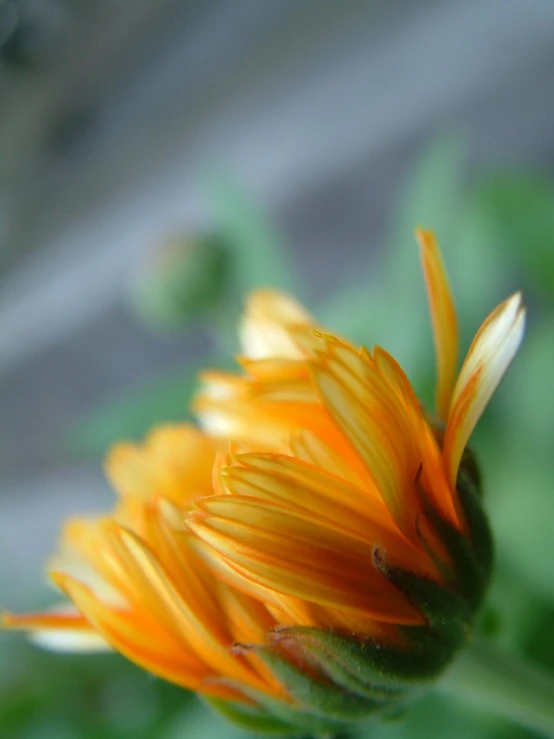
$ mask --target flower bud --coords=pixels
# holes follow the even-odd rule
[[[181,327],[195,320],[204,318],[220,303],[228,285],[228,255],[220,235],[201,235],[175,236],[165,241],[154,253],[135,277],[131,286],[131,305],[138,316],[148,324],[161,329],[172,329]]]

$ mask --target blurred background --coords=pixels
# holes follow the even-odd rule
[[[430,329],[413,231],[417,224],[436,229],[441,240],[462,319],[465,346],[491,308],[516,288],[524,289],[531,319],[524,347],[477,431],[474,443],[485,469],[488,506],[499,545],[497,575],[482,624],[498,642],[554,669],[553,479],[554,245],[554,7],[551,0],[347,0],[0,0],[0,607],[14,610],[41,606],[56,600],[42,580],[43,559],[52,551],[63,516],[109,508],[112,498],[101,469],[102,454],[116,438],[139,438],[157,421],[186,419],[197,367],[226,364],[236,345],[234,323],[246,290],[264,284],[288,288],[301,297],[326,325],[363,344],[382,344],[401,360],[423,399],[431,398],[434,369]],[[154,679],[115,656],[63,656],[40,653],[16,635],[0,634],[0,736],[6,739],[241,737],[182,691]],[[360,730],[360,737],[522,737],[531,735],[445,698],[429,697],[406,720]]]

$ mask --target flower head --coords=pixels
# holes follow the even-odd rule
[[[418,232],[429,299],[437,359],[436,416],[425,411],[401,366],[383,348],[358,348],[319,327],[294,298],[267,290],[251,295],[241,330],[244,350],[241,375],[207,372],[195,406],[206,433],[184,426],[157,429],[142,447],[121,443],[111,453],[106,468],[120,496],[112,515],[66,525],[61,552],[51,564],[52,579],[73,601],[73,610],[5,618],[7,625],[33,630],[43,642],[113,647],[153,673],[211,697],[226,713],[256,729],[330,728],[405,700],[413,685],[436,675],[468,637],[474,613],[484,596],[492,565],[492,544],[482,506],[476,465],[466,446],[473,429],[519,346],[526,320],[519,293],[497,307],[480,328],[457,376],[458,340],[456,313],[440,255],[432,233]]]
[[[63,605],[47,613],[4,617],[7,626],[30,630],[35,641],[45,646],[63,650],[114,648],[147,670],[174,683],[216,698],[237,699],[234,683],[271,695],[281,695],[284,691],[256,654],[234,655],[229,648],[235,641],[263,641],[267,632],[278,624],[263,604],[219,582],[196,551],[194,537],[183,522],[191,499],[211,494],[212,467],[219,444],[189,425],[158,427],[141,446],[123,442],[114,447],[106,462],[107,473],[120,497],[111,515],[70,521],[64,526],[58,554],[51,559],[48,569],[53,582],[68,596],[74,606]]]
[[[195,406],[208,433],[233,439],[233,445],[215,466],[218,495],[195,502],[187,521],[223,578],[261,600],[277,599],[284,611],[278,620],[291,626],[279,630],[273,640],[287,639],[299,645],[334,680],[339,651],[338,634],[363,644],[369,672],[376,664],[389,681],[406,679],[401,654],[409,653],[413,680],[438,672],[467,638],[474,614],[484,595],[492,567],[492,543],[480,499],[480,484],[475,462],[467,446],[471,433],[517,350],[524,331],[525,314],[519,292],[498,306],[480,327],[458,374],[458,322],[443,263],[433,234],[419,230],[422,263],[429,299],[437,360],[436,414],[426,412],[401,367],[383,348],[358,348],[319,327],[291,297],[265,290],[251,296],[242,327],[244,355],[240,377],[209,371]],[[343,641],[341,649],[350,650],[349,641]]]

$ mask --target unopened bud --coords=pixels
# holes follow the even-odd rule
[[[131,286],[131,303],[134,310],[144,322],[156,328],[169,329],[179,328],[193,320],[205,317],[221,301],[228,284],[228,266],[227,253],[220,237],[216,235],[200,235],[196,236],[176,236],[169,239],[156,250],[137,275]]]

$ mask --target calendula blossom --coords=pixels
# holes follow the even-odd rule
[[[30,630],[42,644],[72,648],[112,647],[154,674],[201,693],[231,717],[252,728],[286,732],[335,730],[354,719],[399,707],[421,683],[434,677],[468,639],[474,615],[483,598],[492,568],[492,542],[481,504],[478,470],[466,446],[476,424],[516,352],[523,336],[525,315],[519,292],[497,307],[480,327],[458,374],[458,325],[449,285],[433,234],[419,231],[422,263],[429,298],[437,360],[436,416],[425,412],[400,365],[383,348],[358,348],[316,326],[307,312],[288,295],[262,290],[251,295],[242,325],[242,374],[205,373],[196,408],[204,432],[185,425],[156,429],[142,446],[120,443],[107,458],[107,471],[120,497],[111,515],[67,523],[59,553],[50,564],[51,577],[73,605],[47,613],[4,617],[5,625]]]

